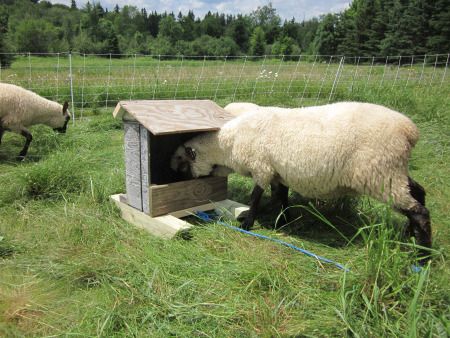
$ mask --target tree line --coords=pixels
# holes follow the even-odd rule
[[[450,46],[450,0],[353,0],[349,8],[338,14],[330,14],[304,21],[282,20],[270,2],[249,14],[228,15],[208,12],[203,18],[196,17],[193,11],[186,13],[159,13],[127,5],[120,8],[117,4],[112,10],[104,9],[100,2],[86,2],[80,6],[75,0],[69,6],[36,0],[0,0],[0,52],[22,52],[43,53],[69,51],[98,54],[136,54],[203,56],[218,55],[225,56],[244,55],[288,55],[310,54],[333,55],[410,55],[432,53],[449,53]],[[0,58],[3,63],[7,62],[8,56],[3,54]]]

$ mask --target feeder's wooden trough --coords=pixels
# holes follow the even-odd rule
[[[239,213],[247,209],[244,205],[227,199],[227,179],[222,177],[206,177],[182,182],[170,168],[170,158],[177,148],[187,140],[203,132],[217,131],[226,122],[234,117],[210,100],[134,100],[132,101],[120,101],[113,112],[114,118],[121,118],[124,123],[124,131],[126,175],[126,195],[119,194],[110,197],[122,211],[122,217],[137,226],[145,228],[153,234],[164,237],[171,237],[180,231],[187,229],[192,225],[178,218],[191,214],[195,211],[204,211],[213,209],[224,212],[233,217],[237,217]]]

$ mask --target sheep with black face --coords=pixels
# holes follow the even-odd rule
[[[177,149],[172,158],[171,168],[195,177],[219,173],[226,173],[230,170],[253,178],[255,186],[251,196],[250,209],[241,226],[247,230],[253,225],[262,193],[272,182],[292,189],[305,197],[322,199],[335,198],[346,195],[367,195],[384,202],[392,201],[394,208],[407,216],[417,241],[423,247],[431,247],[431,228],[429,212],[425,206],[425,190],[408,175],[408,163],[411,151],[419,136],[418,129],[411,120],[402,114],[382,106],[367,103],[343,102],[329,105],[294,109],[265,109],[263,114],[259,111],[247,112],[228,122],[218,132],[203,134],[188,141]],[[287,203],[287,188],[284,202]]]
[[[44,124],[61,133],[65,133],[70,117],[70,113],[68,109],[68,101],[62,105],[56,102],[43,98],[35,93],[18,86],[4,83],[0,83],[0,142],[5,131],[10,131],[24,136],[26,140],[24,146],[19,155],[19,159],[24,159],[27,153],[30,144],[32,140],[32,135],[27,128],[33,125],[40,124]]]

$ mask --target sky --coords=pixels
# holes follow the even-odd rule
[[[263,6],[268,4],[269,0],[233,0],[229,1],[219,0],[133,0],[96,0],[93,2],[100,2],[103,8],[113,9],[117,3],[121,8],[125,5],[131,5],[135,6],[139,9],[144,8],[149,12],[156,10],[157,13],[170,12],[177,14],[181,11],[185,15],[189,10],[193,10],[196,17],[203,18],[208,11],[229,14],[248,14],[257,9],[258,6]],[[316,17],[322,14],[340,12],[349,6],[351,0],[272,0],[272,7],[276,9],[278,14],[281,18],[290,20],[294,17],[297,22]],[[71,0],[49,0],[54,3],[70,4]],[[75,0],[79,8],[83,7],[87,0]]]

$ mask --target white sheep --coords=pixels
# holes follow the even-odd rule
[[[239,116],[246,112],[257,111],[261,112],[268,111],[275,109],[280,111],[285,110],[290,110],[293,108],[285,108],[270,106],[260,106],[256,104],[247,102],[234,102],[225,106],[224,109],[225,110],[235,116]]]
[[[224,109],[225,110],[235,116],[239,116],[243,113],[260,109],[262,107],[253,103],[245,102],[234,102],[225,106]]]
[[[56,102],[43,98],[35,93],[18,86],[4,83],[0,83],[0,144],[4,131],[10,131],[20,134],[25,137],[26,141],[19,155],[19,159],[24,159],[27,153],[30,144],[32,140],[32,136],[27,127],[38,124],[44,124],[61,133],[65,133],[70,116],[68,108],[68,101],[62,105]]]
[[[171,160],[171,169],[187,172],[194,177],[205,176],[212,173],[225,172],[224,167],[243,175],[251,176],[256,184],[251,196],[250,209],[241,226],[247,230],[253,225],[259,200],[265,188],[274,182],[290,188],[307,198],[335,198],[345,195],[367,195],[384,202],[392,201],[394,207],[408,217],[418,243],[425,247],[431,247],[431,229],[429,213],[425,206],[425,190],[408,176],[408,162],[411,150],[419,138],[418,129],[411,120],[402,114],[382,106],[367,103],[343,102],[321,106],[293,109],[267,108],[262,115],[259,110],[243,114],[228,122],[217,132],[202,134],[188,141],[177,149]],[[287,205],[287,187],[284,199],[281,204]]]

